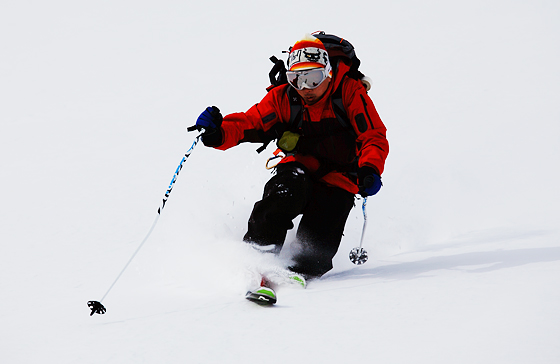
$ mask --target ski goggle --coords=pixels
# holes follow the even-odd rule
[[[329,73],[326,68],[316,68],[312,69],[299,71],[287,71],[286,74],[288,81],[295,89],[299,90],[303,90],[304,88],[311,89],[317,88],[324,80],[328,77]]]

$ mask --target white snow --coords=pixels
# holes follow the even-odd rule
[[[57,1],[5,1],[0,4],[0,156],[1,160],[0,263],[0,362],[5,363],[299,363],[560,363],[560,239],[559,148],[560,122],[560,3],[553,1],[376,1],[266,2],[260,1],[144,2],[120,0],[91,2]],[[348,252],[358,244],[363,223],[359,205],[352,211],[333,271],[304,290],[280,288],[278,305],[266,309],[244,300],[247,266],[264,263],[241,242],[247,219],[271,174],[263,167],[273,148],[257,155],[257,145],[242,145],[224,153],[199,145],[185,164],[155,230],[103,303],[108,313],[90,317],[87,301],[100,299],[148,232],[173,173],[196,134],[183,132],[207,105],[218,105],[224,113],[244,111],[265,96],[271,55],[278,55],[306,33],[321,29],[347,38],[355,45],[365,73],[374,80],[370,94],[387,128],[391,148],[380,194],[368,200],[368,225],[364,245],[371,259],[359,268],[348,261]]]

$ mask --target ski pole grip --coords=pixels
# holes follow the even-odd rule
[[[199,130],[199,127],[196,125],[194,125],[190,127],[187,127],[187,132],[191,132],[197,130]]]
[[[369,175],[365,177],[363,183],[364,188],[368,188],[372,186],[374,186],[373,185],[375,181],[374,176],[370,175]]]

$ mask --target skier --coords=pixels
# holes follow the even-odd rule
[[[206,146],[225,150],[244,142],[266,143],[274,139],[286,155],[275,168],[275,174],[265,185],[262,199],[255,204],[248,222],[248,230],[243,239],[261,250],[279,254],[288,230],[294,227],[292,220],[302,214],[296,237],[296,252],[288,269],[307,278],[320,277],[332,268],[332,260],[339,247],[348,215],[354,205],[354,197],[358,193],[365,197],[376,194],[382,186],[381,177],[389,148],[385,128],[362,81],[347,77],[350,66],[343,62],[331,66],[326,48],[318,38],[308,34],[301,40],[296,42],[290,50],[286,75],[288,83],[272,88],[262,100],[244,113],[233,113],[223,117],[216,106],[209,107],[198,117],[196,127],[205,129],[201,139]],[[342,96],[342,103],[348,125],[343,125],[336,114],[333,100],[337,92]],[[296,116],[293,110],[301,110]]]

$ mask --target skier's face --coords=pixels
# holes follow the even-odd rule
[[[297,92],[307,105],[312,105],[316,103],[320,100],[327,90],[331,81],[331,77],[327,77],[319,86],[313,89],[309,89],[305,88],[302,90],[296,90]]]

